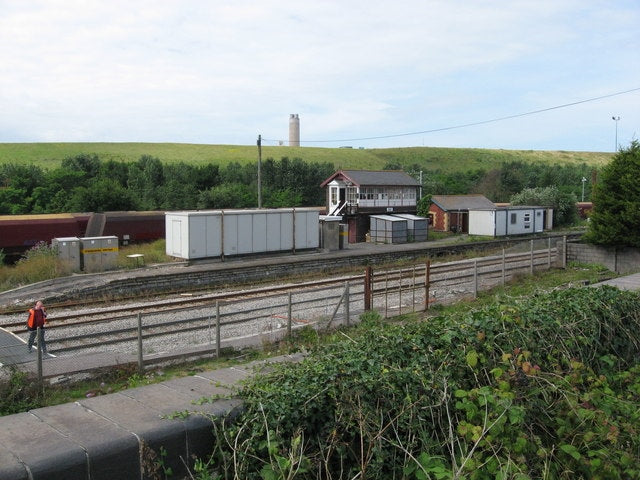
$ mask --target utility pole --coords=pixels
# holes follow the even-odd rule
[[[612,120],[616,121],[615,122],[615,147],[614,152],[617,152],[618,150],[618,121],[620,120],[620,116],[612,116]]]
[[[262,203],[261,180],[261,160],[262,156],[261,149],[261,135],[259,135],[257,140],[258,154],[258,171],[257,175],[258,193],[258,208],[262,208]]]

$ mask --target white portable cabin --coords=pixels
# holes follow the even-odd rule
[[[490,209],[485,209],[469,210],[469,234],[498,237],[499,236],[539,233],[551,229],[553,218],[553,209],[540,206],[509,206]]]
[[[407,243],[407,220],[396,216],[386,215],[370,215],[370,241],[376,243]]]
[[[409,214],[394,214],[393,216],[407,220],[407,240],[410,241],[419,242],[426,241],[428,236],[428,219],[417,215]]]
[[[166,251],[167,255],[189,260],[249,254],[290,251],[319,248],[319,210],[311,208],[286,208],[280,209],[225,210],[165,212],[166,230]]]

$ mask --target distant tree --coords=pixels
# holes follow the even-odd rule
[[[235,208],[251,208],[257,206],[257,194],[252,188],[247,185],[236,183],[229,184],[225,183],[212,188],[199,194],[198,203],[198,208],[203,209],[214,208],[212,209]]]
[[[556,186],[546,187],[526,188],[521,192],[512,196],[510,202],[514,205],[548,206],[553,208],[553,218],[555,226],[566,226],[574,224],[578,219],[576,203],[577,201],[576,196],[572,193],[568,193],[560,192]]]
[[[85,177],[83,172],[61,167],[47,172],[41,185],[35,188],[32,193],[32,213],[60,213],[66,211],[66,204],[71,196],[73,190],[79,187],[86,187],[89,182]]]
[[[74,189],[71,196],[65,206],[66,211],[75,212],[99,212],[110,211],[131,210],[135,210],[135,203],[126,189],[113,180],[107,179],[98,179],[88,187],[78,187]]]
[[[108,160],[100,164],[98,176],[104,178],[109,178],[118,182],[123,187],[127,187],[129,174],[129,168],[130,164],[122,161]]]
[[[592,243],[606,245],[640,247],[640,144],[637,140],[633,140],[628,148],[620,150],[609,164],[602,169],[599,182],[595,187],[593,194],[593,210],[590,217],[589,227],[584,239]]]
[[[403,169],[401,163],[395,161],[391,161],[384,165],[382,169],[386,171],[397,170],[401,170]]]
[[[75,156],[66,158],[62,160],[61,165],[62,168],[82,173],[86,179],[91,179],[97,176],[99,172],[101,162],[97,154],[80,154]]]
[[[39,167],[34,165],[25,165],[13,164],[8,164],[0,165],[0,187],[11,187],[17,189],[21,189],[28,195],[30,195],[34,188],[42,184],[45,174],[43,170]]]
[[[9,215],[29,213],[29,207],[25,199],[26,193],[24,189],[18,189],[10,187],[0,188],[0,215]]]
[[[265,192],[264,207],[271,208],[288,208],[302,206],[302,196],[294,191],[293,189],[287,188],[283,190],[269,191]]]
[[[181,163],[165,165],[164,170],[165,181],[163,186],[159,188],[158,196],[159,198],[159,207],[163,209],[193,209],[197,207],[198,195],[197,185],[198,183],[198,172],[196,167],[180,162]]]
[[[207,164],[196,167],[196,184],[195,186],[198,191],[203,191],[213,187],[220,183],[220,175],[219,166],[212,163]]]
[[[136,199],[137,208],[141,210],[154,210],[160,208],[162,200],[160,188],[164,183],[165,178],[163,165],[158,158],[147,155],[143,155],[138,161],[129,167],[129,176],[127,182],[127,187],[132,196]]]
[[[417,215],[423,217],[428,217],[428,214],[431,203],[431,197],[433,197],[429,194],[430,195],[423,195],[423,197],[418,201],[417,208]]]

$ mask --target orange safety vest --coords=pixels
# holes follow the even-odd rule
[[[29,329],[34,329],[38,327],[42,327],[44,325],[46,317],[46,313],[42,308],[40,311],[40,315],[36,315],[36,311],[34,307],[29,310],[29,316],[27,321],[27,325]]]

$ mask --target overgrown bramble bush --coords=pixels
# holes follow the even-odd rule
[[[2,378],[0,378],[0,416],[23,412],[34,408],[42,407],[42,393],[36,380],[26,373],[19,370],[14,366],[4,367],[6,369]]]
[[[356,333],[342,333],[345,340],[319,347],[300,364],[279,366],[271,375],[254,378],[240,392],[245,401],[245,411],[230,425],[221,425],[223,438],[209,462],[211,478],[442,479],[549,479],[638,478],[640,474],[640,365],[640,298],[637,294],[604,287],[566,290],[482,308],[455,319],[447,317],[389,325],[369,314]]]
[[[39,242],[23,254],[25,255],[13,266],[4,266],[0,265],[0,290],[12,288],[22,285],[67,275],[71,274],[71,269],[68,264],[58,259],[57,252],[45,242]]]

